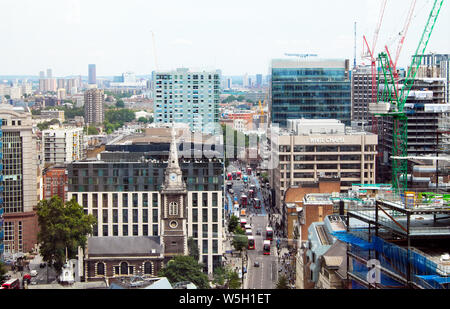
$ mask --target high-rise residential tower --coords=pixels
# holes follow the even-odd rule
[[[89,89],[85,91],[84,98],[84,104],[85,123],[90,124],[98,124],[103,123],[104,119],[104,94],[103,90],[97,89]]]
[[[155,123],[159,124],[182,123],[189,124],[192,131],[210,133],[220,128],[218,123],[219,117],[220,77],[219,71],[212,71],[192,72],[185,68],[180,68],[175,71],[161,72],[156,72],[153,82],[155,94],[154,105],[154,115]]]
[[[88,80],[88,84],[96,84],[96,65],[94,64],[89,64],[88,69],[89,73]]]
[[[273,59],[271,68],[272,74],[272,86],[271,123],[277,123],[282,127],[287,127],[287,119],[337,119],[349,126],[351,121],[351,86],[349,74],[349,60],[343,59]]]

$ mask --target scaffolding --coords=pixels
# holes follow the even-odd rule
[[[450,256],[435,251],[450,248],[450,207],[441,205],[417,203],[412,206],[407,206],[404,202],[408,199],[403,196],[403,202],[381,199],[377,199],[375,206],[368,207],[360,206],[347,209],[347,231],[333,233],[335,237],[347,244],[348,279],[352,281],[352,288],[402,289],[407,288],[430,289],[450,289]],[[369,261],[376,261],[379,277],[375,282],[369,280],[372,273]]]

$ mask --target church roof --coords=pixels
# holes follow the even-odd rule
[[[87,252],[89,256],[125,256],[148,255],[160,255],[163,250],[161,244],[160,236],[112,236],[110,237],[89,237],[87,245],[88,250]]]

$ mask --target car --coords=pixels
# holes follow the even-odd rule
[[[46,267],[46,263],[40,263],[39,266],[41,268],[45,268]]]
[[[229,189],[229,193],[232,194],[234,194],[234,190],[233,189]]]
[[[262,233],[262,231],[259,227],[256,232],[256,235],[261,235]]]
[[[259,261],[255,261],[254,263],[254,267],[259,267],[260,265]]]
[[[37,274],[37,270],[31,270],[30,273],[31,276],[33,277],[37,276],[38,272]]]

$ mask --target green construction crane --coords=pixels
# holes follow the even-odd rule
[[[392,156],[397,157],[407,157],[407,117],[404,111],[404,106],[411,88],[414,82],[419,66],[421,62],[440,11],[444,0],[435,0],[430,14],[409,68],[405,79],[401,88],[397,83],[397,75],[395,71],[393,63],[388,52],[383,52],[378,55],[378,88],[377,103],[369,105],[372,113],[377,117],[391,117],[393,120],[393,143]],[[397,159],[392,159],[392,184],[395,193],[403,193],[407,188],[407,160]]]

